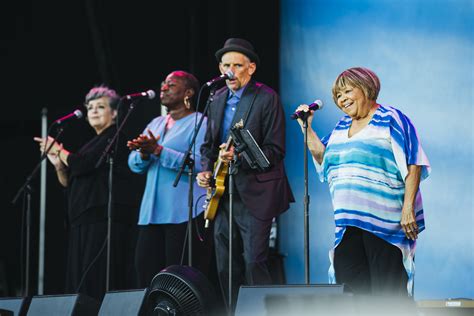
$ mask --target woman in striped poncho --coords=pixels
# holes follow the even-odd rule
[[[328,181],[333,204],[335,220],[335,240],[334,249],[330,252],[331,266],[329,270],[330,282],[345,283],[347,289],[356,294],[397,295],[412,295],[415,245],[419,233],[425,228],[422,201],[419,187],[420,181],[428,176],[430,169],[428,160],[421,146],[416,132],[410,120],[400,111],[392,107],[378,104],[376,101],[380,88],[379,78],[371,70],[363,68],[352,68],[344,71],[337,78],[332,88],[334,102],[346,115],[341,118],[331,133],[320,139],[311,127],[313,116],[307,105],[302,105],[296,110],[307,112],[308,118],[308,145],[321,181]]]

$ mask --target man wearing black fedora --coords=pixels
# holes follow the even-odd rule
[[[234,158],[234,146],[219,154],[220,147],[228,140],[230,127],[242,119],[244,124],[244,128],[249,130],[270,163],[270,168],[263,172],[252,169],[242,157],[238,156],[236,161],[237,171],[233,177],[234,183],[233,197],[232,282],[232,307],[234,305],[240,285],[271,284],[271,279],[267,266],[267,261],[269,250],[269,237],[272,219],[288,209],[290,203],[294,201],[283,164],[285,153],[285,124],[284,113],[279,97],[276,92],[264,84],[255,81],[251,78],[260,64],[260,60],[251,43],[243,39],[231,38],[225,42],[224,46],[215,53],[222,75],[231,69],[235,78],[226,80],[226,86],[216,91],[209,108],[207,130],[204,143],[201,148],[201,159],[203,170],[197,176],[198,185],[208,188],[214,165],[219,156],[225,163]],[[229,209],[228,186],[220,201],[214,224],[214,235],[218,274],[224,297],[228,302],[229,246]]]

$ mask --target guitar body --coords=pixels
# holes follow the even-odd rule
[[[206,202],[204,206],[205,210],[204,217],[206,221],[205,227],[208,227],[210,221],[214,220],[216,214],[220,199],[224,193],[225,189],[225,180],[228,173],[228,164],[221,161],[216,162],[216,167],[220,162],[220,165],[216,171],[214,179],[215,179],[215,186],[207,188]]]
[[[214,169],[213,180],[214,184],[207,189],[206,199],[203,207],[205,210],[204,214],[205,222],[205,228],[208,228],[209,222],[215,218],[217,211],[220,199],[225,191],[225,180],[228,173],[229,169],[228,163],[222,161],[219,153],[219,157],[214,165]],[[220,153],[228,151],[233,144],[233,139],[229,136],[228,140],[223,148],[221,148]],[[241,120],[233,126],[239,129],[243,128],[243,121]]]

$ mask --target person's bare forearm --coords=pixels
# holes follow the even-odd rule
[[[68,185],[68,178],[67,171],[66,167],[62,168],[57,168],[56,171],[57,176],[58,180],[63,187],[67,187]]]
[[[321,164],[322,162],[325,150],[325,147],[313,129],[308,128],[307,134],[308,140],[308,149],[310,150],[311,154],[318,163]]]
[[[405,180],[405,188],[404,203],[404,207],[414,208],[416,196],[417,192],[419,188],[421,173],[421,166],[413,165],[408,165],[408,173]]]
[[[415,206],[416,196],[419,188],[421,172],[421,166],[413,165],[408,165],[408,173],[405,179],[405,190],[404,199],[400,223],[405,234],[408,239],[415,240],[418,238],[419,228],[416,221]]]

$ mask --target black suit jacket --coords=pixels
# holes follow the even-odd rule
[[[266,220],[274,217],[287,210],[290,202],[294,202],[294,198],[287,178],[283,162],[285,155],[285,125],[284,112],[278,95],[269,87],[261,83],[250,81],[244,91],[233,120],[232,126],[247,114],[245,113],[250,109],[247,119],[244,123],[244,128],[249,130],[271,164],[269,171],[261,172],[253,170],[243,161],[238,162],[239,167],[234,179],[235,186],[243,202],[256,218]],[[201,160],[204,171],[212,171],[219,152],[220,138],[220,130],[229,89],[225,87],[217,91],[209,107],[208,118],[208,125],[204,142],[201,148]]]

